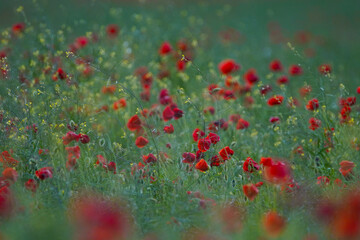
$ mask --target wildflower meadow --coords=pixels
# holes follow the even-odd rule
[[[357,100],[360,96],[360,2],[356,0],[341,1],[333,0],[238,0],[61,0],[0,0],[0,239],[149,240],[212,240],[249,239],[266,240],[276,239],[291,240],[360,239],[360,106]]]

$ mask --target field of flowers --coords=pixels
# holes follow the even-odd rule
[[[360,134],[360,106],[356,98],[360,96],[360,4],[358,0],[340,1],[305,0],[301,1],[269,0],[214,1],[210,0],[188,1],[143,0],[137,1],[64,0],[60,1],[32,0],[1,0],[0,6],[0,239],[153,240],[171,239],[192,240],[264,239],[309,240],[334,239],[360,239],[360,190],[359,186]]]

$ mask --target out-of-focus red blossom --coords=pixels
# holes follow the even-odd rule
[[[182,162],[185,163],[191,164],[195,162],[196,158],[196,155],[192,153],[188,152],[184,152],[182,155]]]
[[[171,123],[169,126],[165,126],[163,130],[164,130],[164,132],[168,134],[172,134],[174,131],[174,127]]]
[[[257,74],[255,69],[249,69],[244,75],[245,82],[251,86],[255,84],[257,81],[258,83],[259,78]]]
[[[299,92],[302,97],[304,97],[308,95],[312,90],[311,86],[307,85],[305,86],[301,88],[300,88]]]
[[[326,225],[328,230],[332,235],[336,239],[360,239],[360,194],[357,188],[353,190],[347,192],[337,200],[327,200],[319,201],[319,205],[317,207],[317,215],[320,220]]]
[[[38,185],[37,181],[33,179],[29,179],[26,183],[25,181],[25,185],[24,183],[26,189],[33,192],[34,194],[37,191]]]
[[[271,63],[270,61],[269,68],[270,70],[275,72],[282,71],[283,69],[282,63],[278,60],[277,59],[273,60]]]
[[[118,201],[109,200],[92,193],[93,194],[85,194],[72,200],[69,209],[70,220],[74,227],[74,239],[79,240],[123,240],[130,239],[132,234],[132,220],[128,212],[124,207],[126,205]]]
[[[8,218],[11,216],[15,209],[15,200],[13,195],[9,188],[6,186],[2,186],[0,189],[0,217],[7,218]]]
[[[291,65],[289,68],[289,74],[292,76],[297,76],[302,74],[302,68],[300,66],[296,65]]]
[[[287,76],[283,75],[284,76],[280,76],[277,80],[277,84],[281,85],[282,84],[287,84],[289,82],[289,78]]]
[[[163,42],[159,49],[159,54],[161,55],[165,55],[169,54],[172,50],[172,47],[169,42],[165,41],[166,42]]]
[[[126,99],[124,98],[122,98],[118,100],[113,103],[113,108],[114,110],[118,110],[120,108],[125,108],[127,104],[126,101]]]
[[[360,85],[357,89],[357,93],[360,94]]]
[[[260,93],[263,95],[265,95],[271,91],[272,91],[272,87],[269,85],[265,85],[260,88]]]
[[[67,145],[73,141],[74,141],[78,142],[81,138],[81,134],[77,134],[71,131],[69,131],[69,133],[68,131],[64,137],[62,137],[63,141],[63,144],[66,145]]]
[[[170,108],[172,107],[168,106],[163,110],[162,117],[163,115],[163,119],[165,122],[171,120],[173,117],[174,119],[174,111]]]
[[[229,148],[231,147],[226,146],[226,147],[220,150],[219,153],[220,157],[225,161],[226,160],[231,159],[231,158],[234,153],[235,152],[231,149]]]
[[[275,123],[279,123],[280,122],[280,118],[275,116],[274,117],[270,117],[269,122],[275,124]]]
[[[184,71],[186,67],[186,62],[182,60],[178,60],[176,64],[177,70],[180,72]]]
[[[12,182],[10,183],[15,183],[17,181],[18,175],[17,171],[15,169],[8,167],[9,168],[5,168],[2,173],[2,177],[6,180]]]
[[[319,107],[319,103],[317,99],[315,98],[310,100],[309,99],[307,106],[306,104],[306,109],[310,111],[314,111],[318,109]]]
[[[141,136],[140,136],[136,138],[135,143],[135,144],[138,148],[142,148],[146,146],[149,142],[145,137]]]
[[[247,184],[243,186],[243,191],[246,197],[251,201],[253,201],[257,195],[258,195],[259,191],[256,185],[254,184]]]
[[[170,95],[169,96],[169,92],[168,89],[161,89],[160,93],[159,94],[159,100],[160,104],[164,105],[168,105],[168,104],[172,103],[172,99]]]
[[[250,124],[249,123],[249,122],[241,118],[240,118],[237,123],[236,128],[236,129],[240,130],[238,129],[244,129],[248,128]]]
[[[203,172],[209,170],[209,167],[207,163],[204,159],[201,159],[195,166],[195,168]]]
[[[116,90],[116,85],[112,85],[108,86],[103,86],[101,90],[102,93],[105,94],[114,94]]]
[[[239,206],[234,205],[236,204],[228,204],[226,205],[220,209],[222,224],[223,222],[223,228],[224,232],[230,233],[234,233],[239,232],[242,230],[245,211]]]
[[[205,132],[202,131],[198,128],[196,128],[193,132],[192,136],[194,141],[197,142],[199,138],[203,137],[205,136]]]
[[[119,29],[118,25],[114,24],[109,24],[109,26],[108,24],[106,28],[106,32],[108,36],[108,37],[113,38],[117,37],[119,33]]]
[[[276,95],[274,96],[270,98],[269,98],[267,102],[269,106],[281,105],[284,99],[284,97],[280,95]]]
[[[151,163],[155,163],[157,162],[157,158],[152,154],[151,153],[147,155],[144,155],[142,158],[144,163],[148,163],[147,164]]]
[[[210,139],[211,143],[215,145],[216,144],[220,141],[220,138],[217,134],[210,132],[207,137],[208,138]]]
[[[174,117],[175,121],[176,120],[182,117],[184,113],[182,110],[176,107],[174,109],[173,107]]]
[[[233,59],[225,59],[218,64],[218,68],[221,73],[225,75],[231,74],[232,73],[240,69],[240,65],[236,63]]]
[[[39,149],[38,152],[39,155],[45,155],[49,153],[49,150],[47,149]]]
[[[317,119],[313,117],[309,119],[309,125],[310,123],[309,129],[314,130],[318,129],[321,125],[321,120]]]
[[[332,69],[330,65],[328,64],[324,64],[320,65],[318,69],[320,73],[324,75],[328,74],[332,72]]]
[[[81,143],[86,144],[90,142],[90,137],[89,136],[85,134],[81,134],[81,135],[80,139]]]
[[[17,35],[24,32],[26,26],[25,23],[19,22],[21,23],[17,23],[12,26],[12,32],[16,35]]]
[[[278,160],[274,160],[270,157],[261,157],[260,165],[261,164],[262,164],[264,169],[263,174],[264,179],[270,183],[283,185],[284,184],[288,184],[291,182],[292,178],[291,174],[291,170],[289,166],[286,162]]]
[[[211,145],[211,141],[207,136],[206,138],[202,138],[198,140],[198,148],[201,152],[205,152],[209,150]]]
[[[212,106],[210,106],[206,108],[205,107],[204,112],[205,114],[209,112],[212,116],[213,115],[215,114],[215,108]]]
[[[89,41],[87,37],[83,36],[81,36],[75,39],[75,45],[78,49],[83,48],[87,45]]]
[[[355,165],[354,162],[349,161],[345,160],[344,160],[340,162],[340,166],[339,170],[341,174],[345,177],[349,175],[350,173],[351,175],[352,169],[353,169]]]
[[[109,171],[114,173],[115,175],[116,173],[116,163],[112,161],[108,163],[107,166],[107,170],[109,170]]]
[[[40,180],[44,180],[50,178],[54,177],[53,176],[53,168],[51,167],[44,167],[40,169],[35,172],[35,174]]]
[[[243,170],[246,172],[251,173],[260,169],[260,168],[259,164],[252,159],[253,158],[248,157],[245,161],[243,165]]]
[[[324,186],[329,185],[330,183],[330,179],[326,176],[319,176],[317,179],[317,185]]]
[[[19,162],[11,156],[11,154],[7,151],[3,151],[0,156],[0,162],[2,162],[3,166],[3,168],[12,167],[16,167]]]
[[[66,72],[61,68],[58,68],[57,72],[55,73],[57,73],[57,77],[61,79],[62,80],[66,78],[67,76]]]
[[[138,115],[135,115],[131,117],[128,121],[127,126],[130,131],[136,131],[141,129],[142,127],[142,123]]]
[[[269,236],[274,237],[278,237],[284,230],[286,226],[286,222],[285,218],[281,216],[277,213],[274,211],[270,211],[266,213],[265,214],[262,219],[262,223],[265,230]]]

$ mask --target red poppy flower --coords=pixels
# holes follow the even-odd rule
[[[234,153],[235,152],[231,149],[229,148],[231,147],[226,146],[226,147],[220,150],[219,153],[220,157],[225,161],[226,160],[231,159],[231,157]]]
[[[329,73],[331,73],[332,69],[330,65],[328,64],[323,64],[319,66],[319,69],[318,69],[321,74],[325,75]]]
[[[357,93],[360,94],[360,87],[357,88]]]
[[[203,138],[199,139],[198,144],[198,148],[201,152],[205,152],[209,150],[211,145],[211,140],[207,137],[205,138]]]
[[[183,163],[187,163],[191,164],[191,163],[195,162],[196,156],[195,154],[188,152],[186,152],[182,154],[182,161]]]
[[[255,184],[247,184],[243,186],[243,191],[246,197],[251,201],[253,201],[257,195],[258,195],[259,191]]]
[[[66,78],[67,76],[67,75],[63,69],[62,68],[58,68],[57,72],[56,72],[58,77],[62,80]]]
[[[4,167],[2,168],[13,167],[17,166],[18,162],[16,159],[14,159],[8,151],[3,151],[0,156],[0,162],[2,162],[3,166]]]
[[[221,73],[225,75],[231,74],[232,73],[240,69],[240,65],[235,62],[234,60],[230,59],[226,59],[219,63],[218,68]]]
[[[265,85],[260,88],[260,93],[263,95],[265,95],[271,91],[272,91],[272,87],[269,85]]]
[[[307,85],[308,86],[305,86],[301,88],[300,89],[299,91],[301,96],[304,97],[308,95],[312,90],[311,86]]]
[[[280,76],[277,80],[277,84],[281,85],[282,84],[287,84],[289,82],[289,78],[287,76],[283,75],[284,76]]]
[[[237,123],[236,129],[245,129],[249,127],[249,122],[241,118],[240,118]]]
[[[319,103],[317,99],[315,98],[310,100],[309,100],[307,105],[306,106],[307,110],[312,111],[314,111],[319,108]]]
[[[80,139],[81,143],[86,144],[90,142],[90,140],[89,136],[85,134],[81,134],[81,135]]]
[[[270,98],[269,98],[267,102],[269,106],[273,106],[282,104],[284,97],[280,95],[276,95],[274,96]]]
[[[276,117],[270,117],[269,122],[272,123],[279,123],[280,122],[280,118],[275,116]]]
[[[53,176],[53,168],[51,167],[44,167],[40,169],[35,172],[35,174],[40,180],[44,180],[48,178],[52,178]]]
[[[165,55],[169,54],[172,50],[172,47],[169,42],[165,41],[164,44],[163,42],[159,49],[159,54],[161,55]]]
[[[172,109],[174,113],[174,119],[176,120],[182,117],[184,113],[182,110],[176,107]]]
[[[172,99],[170,95],[169,96],[169,91],[166,89],[161,89],[159,96],[159,100],[160,104],[164,105],[168,105],[168,104],[172,103]]]
[[[88,41],[89,41],[87,37],[83,36],[76,38],[75,42],[75,46],[80,49],[81,48],[85,47],[88,43]]]
[[[8,167],[7,169],[6,167],[2,173],[2,176],[4,179],[9,181],[13,183],[17,181],[18,175],[17,171],[15,169]]]
[[[208,170],[209,168],[208,164],[207,163],[204,159],[201,159],[195,166],[195,168],[203,172]]]
[[[205,136],[205,132],[201,131],[199,128],[196,128],[193,132],[192,136],[194,141],[197,142],[199,138]]]
[[[151,154],[145,155],[142,157],[144,163],[153,163],[157,162],[157,159],[153,154],[149,153]]]
[[[12,28],[12,32],[16,35],[20,33],[24,32],[26,26],[25,23],[17,23],[13,25]]]
[[[250,69],[244,74],[244,78],[247,84],[249,84],[251,86],[255,84],[257,81],[258,83],[259,78],[257,74],[255,69]]]
[[[353,168],[354,168],[355,165],[354,162],[344,160],[340,162],[340,168],[339,170],[342,175],[346,177],[347,176],[351,173]]]
[[[205,114],[209,112],[212,116],[213,115],[215,114],[215,108],[212,106],[210,106],[206,108],[202,111],[205,113]]]
[[[127,126],[130,131],[134,131],[139,130],[143,127],[141,127],[142,123],[139,117],[137,116],[139,115],[135,115],[131,117],[128,121]]]
[[[119,29],[118,25],[114,24],[110,24],[106,27],[106,31],[107,35],[111,38],[113,38],[117,37],[118,33],[119,33]]]
[[[296,65],[291,65],[293,66],[290,66],[289,70],[289,74],[293,76],[297,76],[302,74],[302,68],[300,66]]]
[[[110,162],[109,162],[107,166],[107,170],[108,170],[114,173],[115,175],[116,173],[116,163],[112,161]]]
[[[245,161],[243,165],[243,170],[246,172],[251,173],[260,169],[260,168],[259,164],[252,159],[253,158],[248,157]]]
[[[321,125],[321,120],[317,119],[312,117],[312,118],[309,119],[309,125],[310,123],[309,129],[314,130],[318,129]]]
[[[173,117],[174,119],[174,111],[170,108],[172,107],[168,106],[163,110],[162,117],[163,115],[163,119],[165,122],[171,120]]]
[[[216,155],[212,157],[211,156],[210,163],[211,167],[217,166],[215,167],[222,165],[220,164],[224,164],[224,161],[221,159]]]
[[[261,158],[261,162],[259,163],[263,164],[264,168],[264,172],[263,173],[264,179],[271,183],[276,184],[286,184],[290,182],[292,178],[291,176],[291,172],[290,168],[287,163],[286,163],[282,161],[275,161],[270,158]]]
[[[62,137],[63,141],[63,144],[66,145],[67,145],[73,141],[77,141],[78,142],[81,138],[81,134],[77,134],[71,131],[69,131],[69,133],[68,131],[64,137]]]
[[[35,193],[38,187],[38,182],[37,184],[36,180],[32,179],[30,179],[25,183],[25,187],[26,189]]]
[[[213,133],[210,132],[207,137],[208,138],[210,139],[211,143],[215,145],[217,143],[220,141],[220,138],[217,134]]]
[[[182,60],[178,60],[176,64],[177,70],[180,72],[184,71],[186,67],[186,62]]]
[[[326,176],[319,176],[317,179],[317,185],[321,185],[321,186],[330,184],[330,179]]]
[[[270,64],[269,66],[270,70],[275,72],[282,71],[283,67],[280,61],[278,60],[273,60]]]
[[[172,124],[168,125],[170,126],[165,126],[163,130],[164,130],[164,132],[168,134],[172,134],[174,132],[174,128]]]
[[[118,110],[120,108],[125,108],[127,104],[125,99],[123,98],[122,98],[118,100],[113,103],[113,108],[114,110]]]
[[[135,141],[135,145],[139,148],[142,148],[146,146],[149,142],[147,139],[142,136],[138,136],[140,137],[137,137]]]
[[[274,211],[270,211],[265,214],[262,219],[263,226],[268,235],[272,237],[277,237],[283,232],[286,225],[286,222],[284,218],[275,212]]]
[[[68,160],[70,161],[72,159],[79,159],[80,157],[80,148],[79,146],[76,146],[72,147],[66,147],[65,150],[67,151],[68,155]]]

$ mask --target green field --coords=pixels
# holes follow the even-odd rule
[[[262,239],[306,240],[325,239],[360,239],[360,191],[359,187],[360,133],[360,107],[356,99],[360,93],[360,2],[356,0],[301,1],[269,0],[213,1],[127,0],[108,1],[0,0],[0,168],[0,239],[75,239],[79,240],[138,239],[180,239],[185,240]]]

